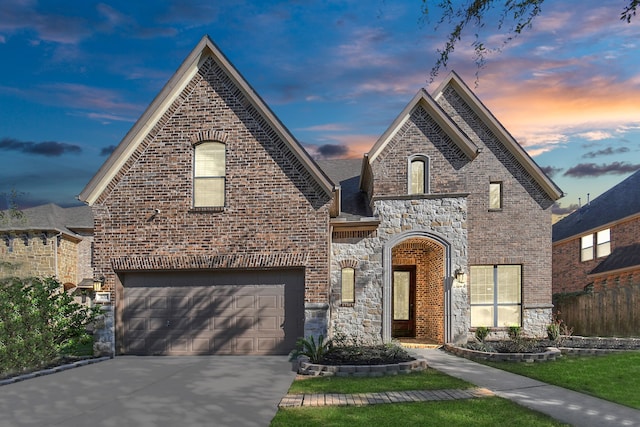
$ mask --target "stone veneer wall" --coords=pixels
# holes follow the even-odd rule
[[[406,239],[419,237],[437,239],[449,245],[448,252],[449,260],[445,260],[443,283],[451,289],[450,319],[451,323],[451,339],[457,341],[467,341],[469,326],[468,294],[466,285],[454,282],[450,276],[456,268],[467,269],[466,199],[462,197],[440,198],[425,197],[402,200],[375,200],[374,205],[374,214],[380,218],[381,222],[376,232],[364,237],[357,237],[334,239],[332,246],[331,277],[331,334],[339,331],[349,335],[376,342],[381,342],[383,334],[383,311],[384,265],[383,258],[386,246],[400,243]],[[355,274],[356,300],[353,305],[342,306],[340,299],[340,279],[341,263],[347,260],[356,260]],[[392,248],[387,248],[390,255]]]
[[[78,284],[78,242],[62,238],[58,247],[58,261],[57,259],[58,267],[58,279],[62,284],[69,283],[76,285]]]
[[[115,356],[115,336],[114,313],[114,309],[113,305],[104,305],[100,307],[101,313],[95,323],[94,332],[94,356]]]
[[[0,265],[0,277],[6,277],[10,276],[25,277],[31,276],[42,277],[56,276],[56,258],[55,253],[58,249],[57,244],[57,238],[42,233],[36,234],[23,233],[18,235],[14,234],[2,234],[3,239],[0,242],[0,259],[10,264],[9,266]]]

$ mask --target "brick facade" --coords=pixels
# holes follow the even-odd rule
[[[521,264],[523,268],[523,326],[526,333],[539,335],[551,318],[551,213],[554,192],[541,188],[541,171],[526,159],[517,158],[486,125],[487,117],[482,118],[450,87],[433,100],[426,94],[402,120],[374,146],[376,155],[365,157],[361,193],[349,201],[360,200],[367,205],[340,218],[330,184],[281,129],[274,120],[205,37],[202,51],[184,62],[197,64],[192,74],[183,66],[161,93],[149,109],[106,163],[112,170],[99,172],[81,195],[92,205],[95,217],[94,250],[96,276],[104,276],[115,301],[116,336],[123,323],[118,305],[123,303],[126,276],[130,272],[284,268],[304,269],[305,336],[343,332],[370,342],[391,340],[391,278],[394,265],[416,265],[416,336],[437,341],[466,341],[470,334],[469,286],[464,280],[453,279],[456,271],[468,273],[470,264]],[[225,206],[212,209],[192,208],[194,144],[212,140],[225,144]],[[429,160],[429,192],[419,195],[408,195],[408,166],[413,155]],[[341,303],[341,269],[347,265],[355,271],[355,303]],[[490,181],[502,182],[504,206],[500,211],[488,211]]]
[[[121,283],[116,272],[176,269],[191,270],[199,268],[257,268],[290,267],[305,268],[305,302],[328,304],[328,267],[329,197],[321,191],[297,158],[283,148],[283,144],[264,120],[235,87],[218,64],[210,58],[199,69],[197,73],[155,126],[94,204],[95,224],[95,254],[97,274],[106,277],[106,289],[113,291],[115,298],[121,298],[121,292],[114,292]],[[193,142],[209,138],[220,140],[226,145],[226,180],[225,205],[223,209],[192,209],[193,163]]]
[[[610,239],[612,252],[617,248],[631,245],[640,242],[640,217],[636,216],[613,224],[607,225],[575,237],[553,243],[553,293],[567,293],[583,291],[587,286],[591,286],[594,291],[610,285],[628,283],[631,279],[632,283],[640,283],[640,271],[632,272],[625,272],[621,274],[614,273],[603,277],[594,278],[589,276],[590,272],[602,262],[605,258],[595,258],[586,262],[581,261],[581,237],[588,234],[592,234],[603,229],[610,228]]]
[[[548,313],[542,317],[550,317],[552,288],[551,267],[552,263],[551,236],[551,207],[554,200],[547,195],[517,159],[505,147],[473,110],[452,88],[446,90],[438,101],[480,150],[471,167],[466,168],[465,191],[469,193],[468,202],[469,265],[522,264],[522,281],[523,326],[527,326],[530,332],[538,335],[544,333],[544,325],[533,326],[530,322],[537,324],[540,311]],[[490,211],[489,206],[489,182],[502,182],[503,207],[498,211]]]

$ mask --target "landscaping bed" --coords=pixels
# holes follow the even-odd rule
[[[388,344],[367,344],[348,342],[342,337],[336,340],[324,340],[323,336],[319,336],[317,341],[312,337],[298,340],[297,347],[291,354],[290,359],[294,364],[294,368],[300,375],[321,376],[374,376],[393,375],[423,370],[427,367],[424,359],[417,359],[409,354],[406,349],[394,343]]]
[[[621,351],[640,350],[640,338],[590,337],[568,336],[556,341],[545,339],[519,339],[515,340],[472,342],[462,345],[446,344],[443,348],[447,351],[462,357],[470,359],[493,361],[536,362],[553,361],[565,354],[591,355],[606,354]]]

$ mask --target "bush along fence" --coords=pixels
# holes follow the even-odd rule
[[[640,329],[640,283],[631,286],[613,287],[593,292],[585,292],[566,294],[554,294],[553,299],[554,307],[559,316],[567,325],[573,329],[574,334],[584,336],[606,336],[629,337],[638,336]]]
[[[60,283],[52,278],[30,278],[26,279],[8,278],[0,281],[0,377],[46,366],[62,356],[70,348],[82,341],[90,341],[86,328],[95,319],[96,310],[82,305],[74,301],[73,297],[64,291]]]

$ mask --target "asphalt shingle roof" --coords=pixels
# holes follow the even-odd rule
[[[558,222],[553,227],[553,242],[581,234],[585,232],[632,215],[640,213],[640,169],[633,174],[592,201]]]
[[[363,159],[333,159],[331,160],[320,160],[316,162],[329,178],[335,183],[340,185],[342,194],[341,200],[342,208],[341,218],[345,218],[349,220],[356,220],[363,217],[371,217],[372,213],[366,198],[365,193],[361,191],[359,187],[360,175]]]
[[[64,208],[52,203],[25,209],[21,211],[23,215],[21,218],[13,218],[5,211],[4,219],[0,223],[0,231],[22,231],[51,230],[65,233],[71,235],[77,235],[73,230],[82,229],[93,229],[93,216],[91,207],[87,206],[83,206]]]
[[[636,243],[628,246],[615,248],[609,256],[590,272],[590,274],[594,274],[607,272],[632,267],[640,266],[640,243]]]

